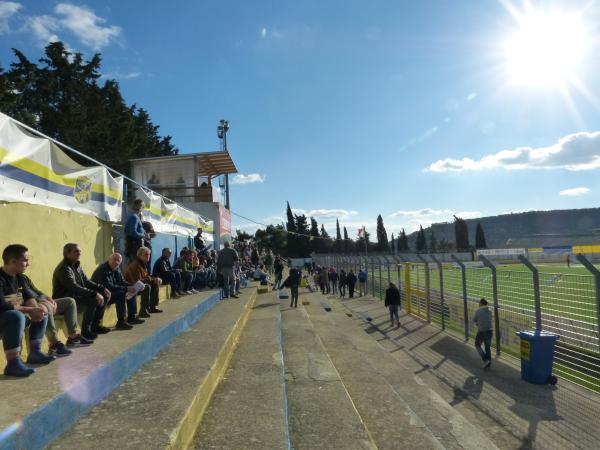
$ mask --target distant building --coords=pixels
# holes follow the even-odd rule
[[[137,182],[213,221],[215,229],[215,247],[220,248],[225,240],[231,239],[231,215],[229,207],[226,203],[228,196],[226,183],[224,181],[225,175],[237,173],[237,169],[228,151],[216,151],[201,153],[185,154],[170,156],[142,158],[130,160],[132,178]]]

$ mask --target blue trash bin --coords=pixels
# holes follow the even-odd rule
[[[553,333],[530,331],[521,331],[516,333],[521,339],[520,345],[521,363],[521,371],[522,379],[528,382],[536,384],[556,384],[556,377],[552,376],[553,357],[555,344],[559,336]]]

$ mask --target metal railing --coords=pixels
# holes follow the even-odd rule
[[[330,255],[314,255],[313,259],[317,264],[352,270],[356,275],[361,269],[367,272],[367,293],[383,301],[389,282],[396,284],[400,290],[403,307],[408,313],[469,341],[476,336],[476,328],[470,323],[481,298],[486,298],[492,311],[495,337],[492,344],[497,355],[503,354],[520,358],[520,339],[516,332],[530,329],[554,333],[560,336],[555,349],[554,374],[600,393],[600,271],[583,255],[575,256],[581,265],[578,271],[562,271],[557,267],[537,266],[522,255],[518,265],[500,266],[482,256],[479,262],[471,261],[470,255],[444,255],[442,259],[437,255]]]

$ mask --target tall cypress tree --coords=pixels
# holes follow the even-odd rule
[[[347,230],[345,226],[343,228],[343,249],[344,253],[348,253],[351,249],[350,248],[350,243]]]
[[[429,250],[433,252],[437,250],[438,248],[438,243],[434,233],[433,227],[431,227],[430,233]]]
[[[310,245],[311,251],[318,253],[322,251],[322,246],[319,239],[318,240],[319,234],[319,230],[317,222],[313,217],[310,217],[311,226],[310,227]]]
[[[409,249],[408,240],[404,229],[402,229],[398,244],[398,248],[399,252],[405,252],[409,251]]]
[[[396,244],[393,232],[391,235],[390,248],[390,249],[392,253],[396,253]]]
[[[479,249],[483,249],[487,248],[486,240],[483,228],[480,222],[477,223],[476,232],[476,248]]]
[[[421,225],[417,235],[416,242],[416,248],[417,252],[422,252],[426,250],[427,248],[427,244],[424,230],[422,226]]]
[[[455,220],[454,224],[455,232],[456,249],[459,251],[469,250],[469,245],[468,228],[465,220],[454,215]]]
[[[377,235],[377,250],[384,252],[389,251],[389,244],[387,235],[381,214],[377,215],[377,227],[376,231]]]
[[[298,248],[298,240],[297,231],[296,220],[290,206],[289,201],[287,203],[286,215],[287,215],[286,229],[288,232],[287,244],[287,248],[288,256],[293,257],[297,256]]]
[[[341,252],[343,247],[342,242],[342,238],[340,228],[339,221],[336,217],[336,239],[334,244],[333,247],[336,252]]]

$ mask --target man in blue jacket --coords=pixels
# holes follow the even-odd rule
[[[137,251],[143,244],[144,239],[148,238],[146,231],[144,229],[142,221],[140,216],[144,206],[143,200],[137,198],[133,203],[132,208],[132,212],[126,220],[125,229],[125,255],[131,260],[135,260],[137,256]]]

